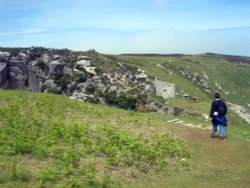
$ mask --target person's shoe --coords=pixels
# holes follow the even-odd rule
[[[222,140],[226,137],[224,135],[220,135],[219,139]]]
[[[216,138],[216,134],[214,132],[212,135],[211,133],[211,138]]]

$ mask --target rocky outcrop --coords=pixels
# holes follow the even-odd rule
[[[191,80],[202,88],[203,88],[205,92],[211,93],[212,92],[212,88],[206,81],[206,79],[208,79],[207,75],[204,75],[204,77],[195,72],[191,72],[183,68],[179,67],[177,67],[176,70],[185,77]]]
[[[156,110],[158,107],[153,100],[149,99],[147,96],[155,93],[155,89],[151,79],[149,77],[144,71],[128,65],[117,59],[111,56],[105,56],[93,51],[85,52],[75,52],[67,50],[60,50],[41,48],[33,48],[11,49],[0,50],[0,81],[1,87],[5,86],[5,88],[18,88],[27,89],[34,92],[46,92],[50,93],[63,94],[68,96],[72,99],[95,102],[107,103],[111,100],[111,104],[118,104],[122,106],[128,101],[136,101],[138,107],[143,106],[149,110]],[[110,99],[110,97],[116,97],[115,99]],[[130,106],[129,108],[135,108]],[[171,96],[174,97],[173,93]]]
[[[245,108],[239,105],[234,104],[230,103],[228,103],[230,109],[236,113],[241,117],[249,124],[250,124],[250,115],[249,111]]]

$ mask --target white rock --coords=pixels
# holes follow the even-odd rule
[[[76,65],[86,67],[86,66],[90,66],[91,65],[89,60],[81,60],[77,62],[76,61]]]
[[[97,67],[84,67],[85,70],[90,73],[94,75],[96,75],[96,70],[95,72],[96,68]]]
[[[7,52],[4,52],[0,51],[0,56],[8,56],[11,55]]]
[[[84,60],[82,59],[87,60],[91,60],[91,58],[87,56],[81,55],[76,58],[79,60]]]

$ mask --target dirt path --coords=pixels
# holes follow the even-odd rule
[[[205,126],[201,124],[197,124],[187,123],[182,120],[176,119],[171,119],[173,120],[169,120],[166,122],[170,123],[182,125],[188,127],[196,128],[209,130],[212,128],[209,126],[210,127],[206,126]]]
[[[230,127],[229,130],[229,139],[220,140],[217,138],[210,138],[211,130],[206,130],[181,126],[183,127],[176,127],[172,130],[176,133],[175,134],[186,140],[190,144],[192,148],[192,158],[191,162],[190,171],[186,176],[189,177],[188,180],[194,187],[214,187],[218,186],[229,187],[235,187],[239,188],[244,187],[249,187],[250,183],[250,144],[240,139],[233,134],[230,134]],[[182,181],[179,176],[174,176],[173,180],[181,182],[181,186],[186,181],[184,176]],[[190,186],[183,186],[186,187],[192,187]],[[213,186],[210,186],[212,182]]]
[[[203,125],[194,123],[192,124],[176,118],[176,119],[167,120],[165,128],[174,135],[185,140],[188,146],[190,146],[191,152],[190,166],[188,171],[177,171],[175,173],[168,175],[166,179],[159,180],[150,180],[151,183],[141,182],[128,187],[145,188],[195,188],[211,188],[215,187],[236,188],[249,188],[250,182],[250,142],[247,137],[243,133],[247,130],[247,128],[228,125],[228,139],[221,140],[218,138],[211,138],[211,127],[208,123]]]

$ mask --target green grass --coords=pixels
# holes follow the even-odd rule
[[[19,184],[19,187],[27,187],[27,185],[51,187],[56,186],[63,186],[74,187],[79,185],[100,187],[114,185],[119,180],[123,182],[129,182],[134,179],[141,179],[145,177],[158,176],[163,176],[168,171],[174,170],[177,165],[184,171],[188,166],[179,160],[183,158],[190,159],[190,152],[187,145],[180,139],[172,136],[168,130],[162,131],[163,118],[156,114],[145,114],[122,110],[102,105],[97,105],[70,100],[66,97],[50,94],[38,94],[21,91],[8,91],[0,90],[0,101],[1,105],[0,114],[0,169],[0,185],[6,186]]]
[[[181,108],[192,110],[200,113],[201,114],[208,114],[209,112],[209,111],[211,104],[209,102],[201,101],[184,100],[182,99],[168,99],[170,107],[171,106]]]

